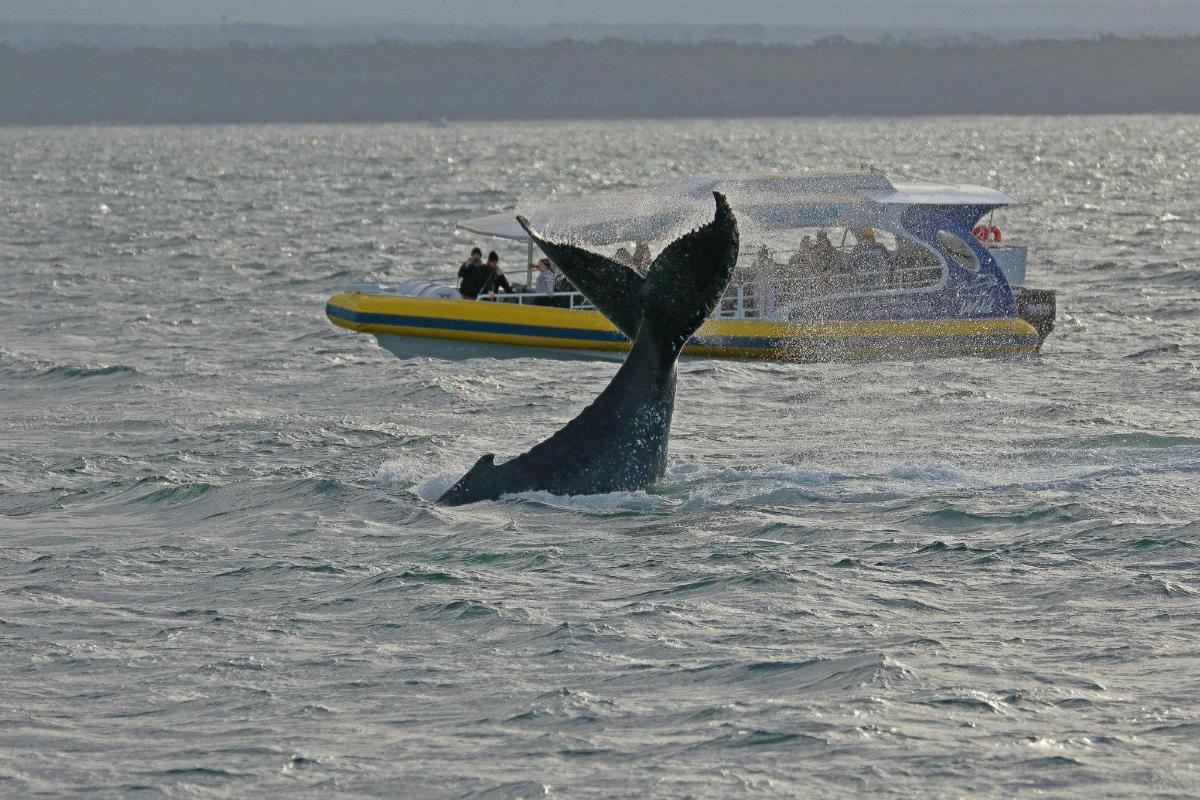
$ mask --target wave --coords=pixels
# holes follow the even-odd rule
[[[551,798],[551,789],[549,785],[531,781],[522,780],[514,782],[502,783],[484,790],[472,791],[457,796],[456,800],[530,800],[534,798]]]
[[[157,770],[142,771],[141,774],[150,777],[162,777],[174,780],[184,779],[190,781],[205,783],[215,780],[247,779],[253,777],[253,773],[231,771],[219,768],[201,767],[180,767]]]
[[[1003,700],[991,697],[975,690],[946,697],[937,697],[916,702],[940,709],[1001,714],[1006,710],[1006,705]]]
[[[650,513],[668,511],[675,505],[669,497],[656,496],[644,491],[630,492],[618,492],[589,495],[556,495],[546,491],[533,491],[516,493],[502,496],[502,501],[558,510],[575,511],[606,516],[622,514]]]
[[[154,474],[130,483],[109,484],[103,494],[96,499],[97,510],[141,509],[147,512],[158,510],[179,514],[187,510],[186,517],[176,518],[179,523],[230,518],[259,512],[263,509],[286,505],[290,511],[307,506],[321,510],[326,509],[342,495],[352,490],[350,486],[336,479],[310,477],[281,480],[266,478],[221,483],[213,479],[185,478],[172,475]]]
[[[529,615],[523,609],[475,600],[460,600],[442,603],[419,604],[412,609],[426,619],[470,623],[498,624],[507,621],[515,616],[524,619]]]
[[[799,755],[806,749],[823,749],[830,743],[827,739],[803,733],[760,729],[747,729],[731,723],[724,723],[717,727],[722,731],[718,736],[687,747],[690,751],[732,748],[778,749]]]
[[[527,724],[544,722],[578,724],[590,724],[611,714],[616,710],[616,706],[612,701],[598,697],[584,690],[563,687],[540,694],[529,704],[512,709],[506,716],[506,721]]]
[[[769,569],[760,570],[717,577],[709,577],[685,582],[664,588],[646,590],[629,596],[627,599],[640,601],[681,596],[697,593],[720,592],[741,587],[756,588],[777,587],[781,588],[799,583],[799,578],[783,570]]]
[[[864,653],[840,658],[815,658],[801,661],[779,660],[748,662],[728,662],[684,670],[685,676],[676,676],[692,684],[724,686],[729,692],[743,689],[760,692],[766,689],[774,691],[842,692],[869,686],[892,685],[907,680],[911,673],[907,667],[882,653]]]
[[[1179,270],[1162,274],[1153,279],[1155,283],[1163,283],[1175,286],[1184,287],[1191,287],[1200,286],[1200,270]]]
[[[284,574],[293,572],[308,574],[342,575],[347,573],[347,570],[316,559],[303,559],[312,563],[295,563],[280,561],[276,561],[264,566],[246,566],[218,573],[214,577],[243,577],[254,575]]]
[[[1073,450],[1089,452],[1112,450],[1177,448],[1190,447],[1200,447],[1200,436],[1145,431],[1145,432],[1109,433],[1092,436],[1048,437],[1025,440],[1027,446],[1049,451],[1060,450]]]
[[[416,485],[431,479],[427,477],[421,464],[402,458],[395,458],[381,464],[370,481],[381,486],[399,486],[404,487]]]
[[[166,486],[138,496],[130,500],[130,505],[168,505],[172,506],[185,504],[203,497],[219,488],[213,484],[198,482]]]
[[[1178,344],[1169,344],[1145,349],[1122,357],[1131,360],[1139,360],[1151,357],[1166,355],[1177,355],[1183,351],[1182,345]]]
[[[1026,502],[1016,503],[1011,510],[997,511],[970,511],[951,505],[927,511],[918,509],[914,514],[924,526],[939,529],[948,529],[959,531],[980,528],[989,529],[1002,526],[1060,525],[1081,521],[1089,516],[1086,505],[1077,501],[1058,503],[1036,502],[1030,505]]]
[[[38,376],[44,378],[82,379],[113,376],[136,375],[141,373],[135,367],[123,365],[75,366],[67,365],[61,365],[46,370]]]
[[[1031,462],[1026,458],[965,466],[949,462],[894,464],[863,472],[779,463],[735,468],[686,462],[670,466],[665,479],[643,491],[564,496],[541,490],[503,495],[497,503],[607,517],[657,515],[721,508],[784,508],[822,504],[887,504],[888,513],[909,515],[935,527],[952,529],[1000,524],[1066,524],[1086,517],[1085,503],[1018,502],[1006,510],[964,510],[952,504],[930,510],[915,503],[941,496],[1015,491],[1034,492],[1087,488],[1112,479],[1200,470],[1200,437],[1170,434],[1130,433],[1030,442],[1040,451],[1060,450],[1055,460]],[[374,482],[402,487],[426,502],[435,502],[463,473],[459,471],[431,474],[418,463],[396,460],[381,465]],[[1151,455],[1159,450],[1172,454],[1167,458]]]
[[[101,378],[137,376],[142,374],[136,367],[120,364],[49,364],[39,360],[0,350],[0,374],[16,379],[56,381],[78,381]]]
[[[1146,282],[1155,284],[1189,288],[1200,285],[1200,270],[1176,262],[1148,264],[1135,275],[1139,282]]]
[[[71,489],[60,487],[54,487],[48,489],[18,494],[7,492],[0,492],[0,516],[17,517],[32,516],[47,512],[57,512],[65,510],[68,506],[87,498],[92,493],[86,489]]]

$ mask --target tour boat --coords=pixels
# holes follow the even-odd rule
[[[982,187],[893,180],[881,172],[850,173],[724,178],[698,177],[663,186],[523,209],[535,230],[553,240],[570,241],[606,254],[658,248],[711,217],[712,191],[725,193],[738,219],[742,249],[736,274],[716,310],[684,347],[683,355],[806,362],[958,355],[988,356],[1035,352],[1054,327],[1055,292],[1025,287],[1027,249],[1002,240],[991,214],[1017,201],[999,191]],[[532,291],[535,246],[515,219],[516,211],[459,222],[460,229],[486,237],[525,243],[526,282],[514,293],[463,300],[453,280],[406,279],[391,285],[363,285],[336,294],[327,302],[326,315],[335,325],[376,336],[381,345],[401,358],[543,357],[621,359],[631,343],[572,286],[549,294]]]

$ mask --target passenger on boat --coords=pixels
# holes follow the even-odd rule
[[[803,238],[795,253],[791,256],[787,262],[788,266],[799,273],[811,271],[814,265],[815,246],[811,236],[806,234]]]
[[[476,299],[483,289],[490,275],[490,269],[482,262],[482,252],[480,248],[476,247],[471,249],[470,258],[461,265],[457,273],[460,280],[459,291],[464,299]]]
[[[538,274],[535,280],[535,288],[538,293],[543,294],[553,294],[554,288],[555,272],[549,258],[542,258],[536,264]]]
[[[757,316],[764,317],[774,312],[777,301],[775,285],[778,265],[773,258],[768,247],[764,244],[758,249],[751,271],[751,280],[755,302],[755,309]]]
[[[495,251],[491,251],[488,256],[486,267],[488,274],[480,293],[486,293],[494,300],[497,290],[502,290],[511,295],[514,291],[500,267],[500,260],[498,255]]]
[[[842,256],[833,245],[825,230],[819,230],[816,236],[816,241],[813,252],[813,258],[814,268],[828,275],[834,273],[841,273],[845,271],[845,266]]]
[[[634,260],[629,250],[625,246],[621,246],[615,252],[612,259],[625,266],[634,267]]]
[[[874,232],[871,228],[864,228],[858,235],[858,242],[849,255],[849,264],[852,274],[861,279],[872,288],[879,288],[887,283],[891,267],[891,254],[884,246],[876,242]]]
[[[468,268],[474,265],[482,265],[482,250],[478,247],[472,247],[469,258],[460,265],[458,272],[458,278],[463,278]]]
[[[535,280],[535,289],[537,294],[542,295],[531,300],[534,305],[547,306],[553,306],[555,298],[553,298],[555,279],[555,271],[549,259],[543,258],[536,263],[538,274]]]
[[[791,299],[793,294],[800,296],[808,295],[822,291],[828,282],[826,272],[819,267],[816,246],[811,236],[805,234],[796,251],[789,259],[787,263],[789,270],[787,292],[782,281],[779,286],[787,301]]]
[[[764,244],[758,248],[755,256],[754,267],[754,271],[759,274],[767,273],[773,271],[775,264],[771,257],[769,248]]]

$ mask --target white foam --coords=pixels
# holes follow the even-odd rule
[[[667,509],[672,503],[667,497],[650,495],[643,491],[635,492],[619,492],[585,495],[559,495],[544,491],[531,491],[504,495],[502,499],[518,499],[565,510],[596,512],[645,511],[657,511]]]
[[[449,472],[436,472],[431,474],[428,466],[422,463],[401,459],[392,459],[381,464],[370,481],[384,487],[393,487],[406,490],[429,503],[435,501],[458,480],[463,471]]]
[[[412,492],[421,499],[430,502],[434,502],[446,492],[462,475],[461,471],[453,473],[438,473],[426,478],[417,485],[411,488]]]
[[[840,471],[782,463],[775,463],[746,467],[710,466],[692,462],[688,462],[670,466],[667,471],[668,477],[684,479],[688,482],[718,482],[722,483],[760,481],[764,479],[799,485],[824,485],[857,477]]]
[[[415,476],[416,471],[413,464],[401,459],[393,459],[381,464],[371,480],[376,484],[391,486],[416,483],[418,479]]]

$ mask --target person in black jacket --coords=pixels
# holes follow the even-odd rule
[[[475,299],[482,291],[490,276],[490,268],[482,262],[482,252],[480,248],[476,247],[471,250],[470,258],[461,265],[457,274],[460,280],[459,291],[464,299]]]
[[[469,258],[461,264],[458,273],[458,277],[463,278],[465,272],[470,266],[482,264],[482,250],[478,247],[472,247]]]
[[[498,254],[493,251],[489,253],[486,265],[487,277],[479,293],[486,293],[494,299],[497,291],[501,289],[509,294],[513,294],[513,289],[500,267]]]

